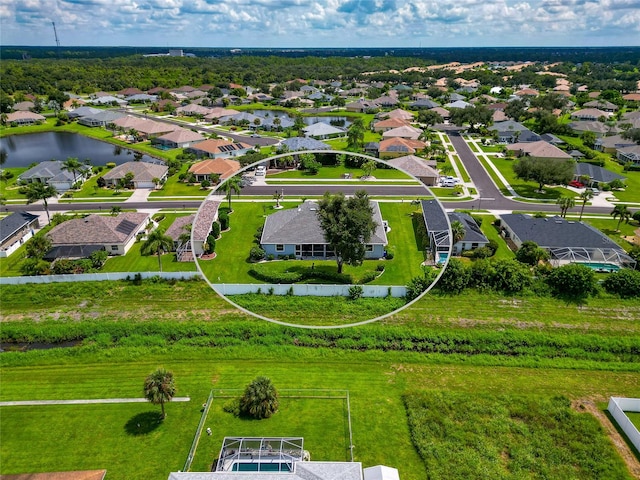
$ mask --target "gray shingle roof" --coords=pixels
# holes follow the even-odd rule
[[[606,169],[599,166],[588,163],[577,163],[575,167],[575,174],[580,176],[585,175],[589,176],[593,180],[597,182],[601,182],[608,183],[615,179],[623,179],[626,178],[616,173]]]
[[[106,180],[116,180],[124,177],[128,173],[130,172],[134,174],[134,182],[151,182],[155,178],[161,178],[165,176],[168,171],[168,167],[165,165],[161,165],[144,162],[127,162],[116,167],[106,173],[103,177]]]
[[[23,180],[36,179],[45,179],[48,181],[52,180],[59,181],[68,181],[73,182],[74,176],[72,172],[64,170],[62,170],[62,161],[53,160],[51,161],[43,161],[21,174],[19,178]]]
[[[329,145],[323,142],[311,138],[295,137],[294,137],[283,140],[285,141],[280,142],[287,147],[289,151],[310,150],[328,150],[332,148]]]
[[[467,214],[459,212],[452,212],[448,214],[450,222],[459,221],[465,227],[465,235],[462,241],[472,243],[488,243],[488,239],[482,232],[473,218]]]
[[[428,232],[449,231],[449,226],[445,213],[439,203],[434,200],[422,200],[421,203],[425,223]]]
[[[205,241],[209,233],[210,233],[213,221],[217,219],[220,202],[211,200],[206,200],[200,208],[192,228],[193,236],[194,241]]]
[[[148,220],[150,214],[142,213],[127,212],[120,214],[116,217],[92,214],[80,219],[72,219],[55,226],[49,233],[53,246],[62,245],[97,245],[126,243],[140,226]]]
[[[260,244],[325,244],[324,232],[317,215],[319,207],[316,202],[304,202],[296,208],[283,210],[270,215],[266,218]],[[368,243],[387,245],[387,239],[379,206],[377,202],[370,202],[373,212],[373,218],[376,224],[376,229]]]
[[[38,216],[25,212],[15,212],[1,219],[0,222],[0,243],[3,243],[18,231],[38,218]]]
[[[532,241],[544,248],[570,247],[597,248],[606,248],[622,250],[619,246],[605,235],[588,224],[567,220],[557,216],[550,218],[537,218],[522,214],[506,214],[499,217],[516,234],[521,241]]]

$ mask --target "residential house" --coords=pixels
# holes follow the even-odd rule
[[[179,128],[176,125],[132,116],[126,116],[110,122],[126,132],[133,130],[136,132],[137,136],[145,140],[171,132]]]
[[[89,215],[83,218],[75,218],[64,222],[51,229],[48,234],[52,244],[52,250],[48,252],[45,258],[53,259],[58,258],[77,258],[88,257],[94,250],[105,250],[111,255],[125,255],[134,243],[138,234],[144,231],[150,220],[149,213],[126,212],[115,216],[105,216],[94,214]]]
[[[373,124],[373,131],[380,133],[381,132],[385,132],[396,128],[405,126],[409,126],[409,124],[406,120],[399,118],[389,118],[387,119],[378,121]]]
[[[376,115],[381,119],[384,118],[396,118],[410,122],[415,121],[415,117],[412,113],[402,109],[397,108],[388,112],[382,112]]]
[[[508,120],[496,123],[488,128],[488,130],[497,132],[497,142],[502,143],[529,142],[535,142],[540,140],[540,136],[536,134],[520,123],[512,120]]]
[[[450,227],[447,215],[441,204],[434,200],[422,200],[421,205],[424,223],[426,228],[429,245],[424,247],[428,248],[435,263],[444,263],[448,257],[451,246]]]
[[[602,111],[607,112],[615,113],[619,108],[618,106],[608,101],[601,99],[590,101],[583,104],[583,107],[597,109]]]
[[[423,150],[427,145],[426,143],[421,141],[395,137],[393,138],[385,139],[379,142],[378,153],[379,158],[383,159],[394,158],[409,155],[414,155],[421,150]]]
[[[182,245],[186,244],[180,237],[185,234],[190,232],[194,222],[196,214],[178,217],[177,217],[167,230],[165,231],[165,235],[169,237],[173,240],[174,244],[174,250],[176,250]],[[192,255],[190,260],[193,260]]]
[[[107,186],[116,186],[120,180],[124,178],[127,173],[133,173],[133,182],[134,188],[156,188],[157,184],[164,182],[167,179],[168,169],[167,165],[151,163],[140,161],[133,161],[119,165],[105,173],[103,177]]]
[[[613,136],[602,137],[595,140],[594,149],[605,153],[609,153],[614,154],[620,148],[622,148],[636,145],[636,142],[634,140],[625,138],[620,135],[611,135]]]
[[[442,107],[435,107],[430,109],[432,111],[439,114],[443,119],[446,123],[450,117],[450,111]]]
[[[447,213],[450,223],[457,221],[463,225],[465,232],[464,238],[453,245],[452,252],[455,255],[460,255],[463,251],[471,250],[488,245],[489,241],[487,237],[482,232],[475,220],[470,215],[459,212],[450,212]]]
[[[395,107],[400,103],[397,97],[398,96],[386,95],[378,98],[373,101],[373,102],[381,107],[386,108],[391,108]]]
[[[26,212],[14,212],[9,215],[0,219],[0,258],[8,257],[10,255],[34,235],[34,230],[39,227],[39,216]]]
[[[409,155],[390,159],[385,162],[390,165],[412,175],[424,184],[428,186],[436,186],[438,183],[439,175],[437,171],[437,166],[435,161],[423,159],[414,155]]]
[[[345,110],[349,112],[368,113],[374,112],[379,110],[380,106],[374,102],[363,99],[362,99],[346,104]]]
[[[265,221],[260,243],[266,254],[277,257],[283,255],[294,255],[300,259],[321,259],[334,258],[334,252],[327,243],[318,216],[318,204],[311,201],[305,201],[296,208],[281,210],[268,216]],[[385,225],[377,202],[372,201],[373,219],[376,224],[376,228],[365,248],[365,259],[383,258],[387,241]]]
[[[128,103],[151,103],[156,102],[158,98],[156,95],[152,95],[144,93],[140,93],[125,97],[125,101]]]
[[[192,116],[201,115],[206,116],[212,112],[212,108],[202,106],[197,104],[190,103],[190,104],[180,107],[176,108],[176,114],[184,116]],[[230,110],[231,115],[238,113],[238,112],[234,110]]]
[[[396,137],[401,138],[416,140],[423,134],[423,130],[412,126],[405,125],[400,127],[385,131],[382,135],[383,139]]]
[[[201,161],[194,164],[189,168],[189,173],[194,174],[197,182],[199,182],[217,177],[221,180],[224,180],[232,176],[242,168],[238,161],[225,158],[215,158]]]
[[[455,108],[462,109],[472,106],[474,106],[472,104],[463,100],[457,100],[446,104],[445,107],[449,109]]]
[[[100,113],[104,111],[99,109],[87,106],[82,106],[68,112],[67,115],[70,119],[73,119],[81,117],[95,115]]]
[[[152,144],[161,148],[169,149],[182,148],[186,148],[199,142],[206,140],[206,137],[199,133],[194,131],[182,128],[178,128],[178,129],[163,135],[156,137],[152,139]]]
[[[419,99],[415,101],[410,104],[409,105],[410,108],[419,110],[420,109],[431,109],[439,106],[439,104],[431,99],[426,98],[424,99]]]
[[[99,113],[83,116],[78,119],[78,123],[86,126],[93,127],[104,127],[109,124],[114,122],[116,120],[125,116],[123,113],[112,111],[104,110]]]
[[[7,124],[26,125],[31,125],[37,123],[43,122],[47,119],[44,116],[34,112],[26,111],[16,111],[7,114],[6,119]]]
[[[500,216],[501,225],[504,236],[512,241],[518,249],[524,241],[532,241],[549,253],[551,262],[555,267],[569,263],[608,263],[633,268],[635,261],[615,242],[598,230],[586,223],[566,219],[556,216],[549,218],[538,218],[524,214],[505,214]]]
[[[200,142],[185,149],[186,153],[193,153],[199,157],[215,158],[236,157],[244,155],[250,151],[253,147],[250,145],[239,142],[232,142],[222,139],[209,139],[202,142]]]
[[[573,133],[580,134],[586,131],[592,132],[598,137],[617,134],[621,130],[615,126],[609,126],[602,122],[598,121],[576,121],[568,124],[568,127],[573,130]]]
[[[192,229],[193,244],[186,245],[184,251],[190,251],[194,254],[199,256],[204,253],[204,246],[208,237],[211,232],[213,222],[218,219],[218,213],[220,202],[212,200],[205,200],[201,206],[195,218]]]
[[[629,147],[619,148],[616,153],[616,157],[619,162],[623,164],[630,163],[634,166],[640,166],[640,145],[636,145]]]
[[[336,127],[324,122],[318,122],[304,128],[303,131],[306,137],[310,137],[315,139],[320,140],[339,137],[345,136],[346,133],[344,129]]]
[[[622,99],[626,101],[627,102],[640,102],[640,93],[630,93],[622,96]]]
[[[566,144],[563,140],[553,134],[547,133],[540,136],[540,139],[552,144],[556,146]]]
[[[229,117],[237,114],[238,111],[230,109],[218,107],[213,107],[215,108],[210,108],[208,113],[204,115],[204,119],[213,123],[218,123],[221,118],[225,117]]]
[[[124,106],[128,103],[124,100],[111,95],[104,95],[106,96],[101,96],[93,99],[91,103],[99,105],[113,105]]]
[[[291,151],[292,152],[296,151],[309,150],[329,150],[333,147],[325,143],[312,138],[304,137],[292,137],[284,140],[281,143],[282,146],[286,147],[287,151]]]
[[[572,157],[567,153],[555,146],[544,141],[539,141],[524,143],[521,142],[507,145],[507,149],[515,152],[518,157],[525,156],[539,158],[543,158],[561,160],[571,160]]]
[[[89,166],[81,172],[76,172],[75,177],[73,172],[63,169],[63,161],[52,160],[50,161],[43,161],[19,175],[18,180],[19,184],[32,183],[43,183],[53,187],[59,192],[63,192],[72,188],[75,181],[83,181],[87,176],[90,170]]]
[[[31,109],[35,108],[35,103],[31,101],[22,101],[24,102],[19,102],[15,103],[12,107],[13,111],[31,111]]]
[[[571,113],[571,119],[585,121],[595,121],[601,118],[609,118],[612,114],[596,108],[586,108]]]
[[[584,178],[588,176],[589,180],[586,184],[591,187],[597,187],[603,183],[609,183],[615,179],[623,180],[627,177],[623,176],[599,166],[588,163],[577,162],[575,168],[574,175],[574,179],[585,183]]]
[[[124,97],[145,93],[140,90],[140,89],[133,87],[123,89],[116,93],[123,97]]]
[[[530,88],[524,88],[520,90],[519,90],[514,93],[515,96],[520,97],[536,97],[540,95],[540,91]]]

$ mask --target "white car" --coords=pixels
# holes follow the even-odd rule
[[[261,165],[257,167],[255,173],[256,176],[265,176],[266,174],[266,167],[262,165]]]

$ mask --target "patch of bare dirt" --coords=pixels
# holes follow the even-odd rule
[[[571,406],[576,411],[580,413],[590,413],[598,420],[605,430],[609,438],[618,451],[626,465],[630,473],[636,478],[640,478],[640,462],[616,428],[611,422],[605,413],[598,408],[593,400],[584,399],[573,401]]]

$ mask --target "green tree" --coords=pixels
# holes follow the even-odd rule
[[[365,257],[366,251],[365,246],[369,241],[377,226],[373,218],[373,209],[365,190],[357,190],[355,195],[347,199],[343,193],[339,192],[333,195],[327,192],[319,203],[318,215],[325,239],[335,254],[338,269],[338,273],[342,273],[344,263],[355,265],[360,265]]]
[[[173,239],[165,234],[163,229],[157,228],[150,233],[147,237],[141,248],[141,253],[144,255],[156,254],[158,258],[159,269],[162,273],[161,253],[168,252],[172,250],[173,246]]]
[[[451,223],[452,237],[452,245],[454,245],[462,240],[466,234],[466,230],[463,224],[459,221],[455,221]]]
[[[620,204],[616,204],[610,214],[614,219],[619,218],[618,223],[616,229],[619,233],[620,225],[623,220],[628,223],[631,216],[631,212],[626,205]]]
[[[69,157],[64,161],[62,163],[62,170],[68,171],[72,173],[74,177],[74,186],[77,182],[77,174],[83,172],[86,168],[84,164],[80,162],[78,158],[73,157]]]
[[[494,263],[495,274],[494,279],[494,288],[509,293],[516,293],[525,289],[530,283],[530,278],[528,269],[520,263],[514,260],[509,259],[507,260],[499,260]]]
[[[513,169],[517,177],[523,180],[530,181],[536,181],[539,185],[539,191],[542,191],[545,184],[567,184],[573,177],[575,161],[571,160],[562,161],[557,159],[530,157],[526,156],[521,158],[513,165]]]
[[[470,273],[467,267],[457,258],[451,258],[444,272],[438,281],[437,286],[441,291],[448,293],[456,294],[460,293],[469,285]]]
[[[517,261],[533,266],[537,265],[541,261],[545,261],[549,259],[549,253],[545,250],[539,247],[537,243],[529,240],[522,242],[521,247],[517,251],[515,257]]]
[[[577,263],[573,263],[556,268],[547,276],[546,281],[556,296],[571,298],[577,300],[584,299],[595,291],[596,285],[595,275],[592,269],[586,266]]]
[[[561,196],[561,197],[557,199],[556,204],[560,206],[561,212],[561,216],[562,218],[566,218],[567,211],[575,206],[575,201],[573,197],[565,196]]]
[[[268,418],[278,411],[279,406],[278,393],[275,387],[269,378],[263,376],[259,376],[252,381],[246,388],[240,399],[240,412],[257,419],[261,419]]]
[[[610,293],[625,298],[640,297],[640,271],[627,269],[626,268],[618,271],[610,273],[605,279],[603,283],[604,288]]]
[[[159,368],[149,375],[145,380],[143,389],[145,398],[153,404],[156,405],[160,405],[162,413],[161,416],[163,420],[166,416],[164,404],[170,402],[175,395],[177,390],[175,384],[173,373],[163,368]]]
[[[579,219],[579,221],[581,221],[586,204],[589,200],[593,198],[593,191],[588,189],[586,189],[582,192],[581,192],[579,196],[582,202]]]
[[[358,149],[362,147],[364,142],[364,138],[365,134],[363,122],[361,118],[356,118],[351,125],[348,130],[347,135],[347,147],[351,149]]]
[[[228,204],[229,211],[231,212],[233,211],[231,202],[232,198],[232,194],[235,193],[239,196],[241,191],[241,178],[237,176],[228,178],[222,185],[221,189],[225,194]]]
[[[377,163],[376,161],[372,159],[368,159],[362,164],[361,169],[363,170],[364,176],[365,177],[370,177],[372,173],[377,167]]]
[[[50,223],[50,214],[48,206],[48,199],[56,196],[58,193],[55,187],[39,182],[34,182],[27,184],[26,191],[27,203],[29,204],[42,200],[44,208],[47,215],[48,223]]]
[[[46,235],[36,235],[27,242],[25,249],[28,257],[33,258],[42,259],[47,252],[51,249],[52,245],[50,238]]]

